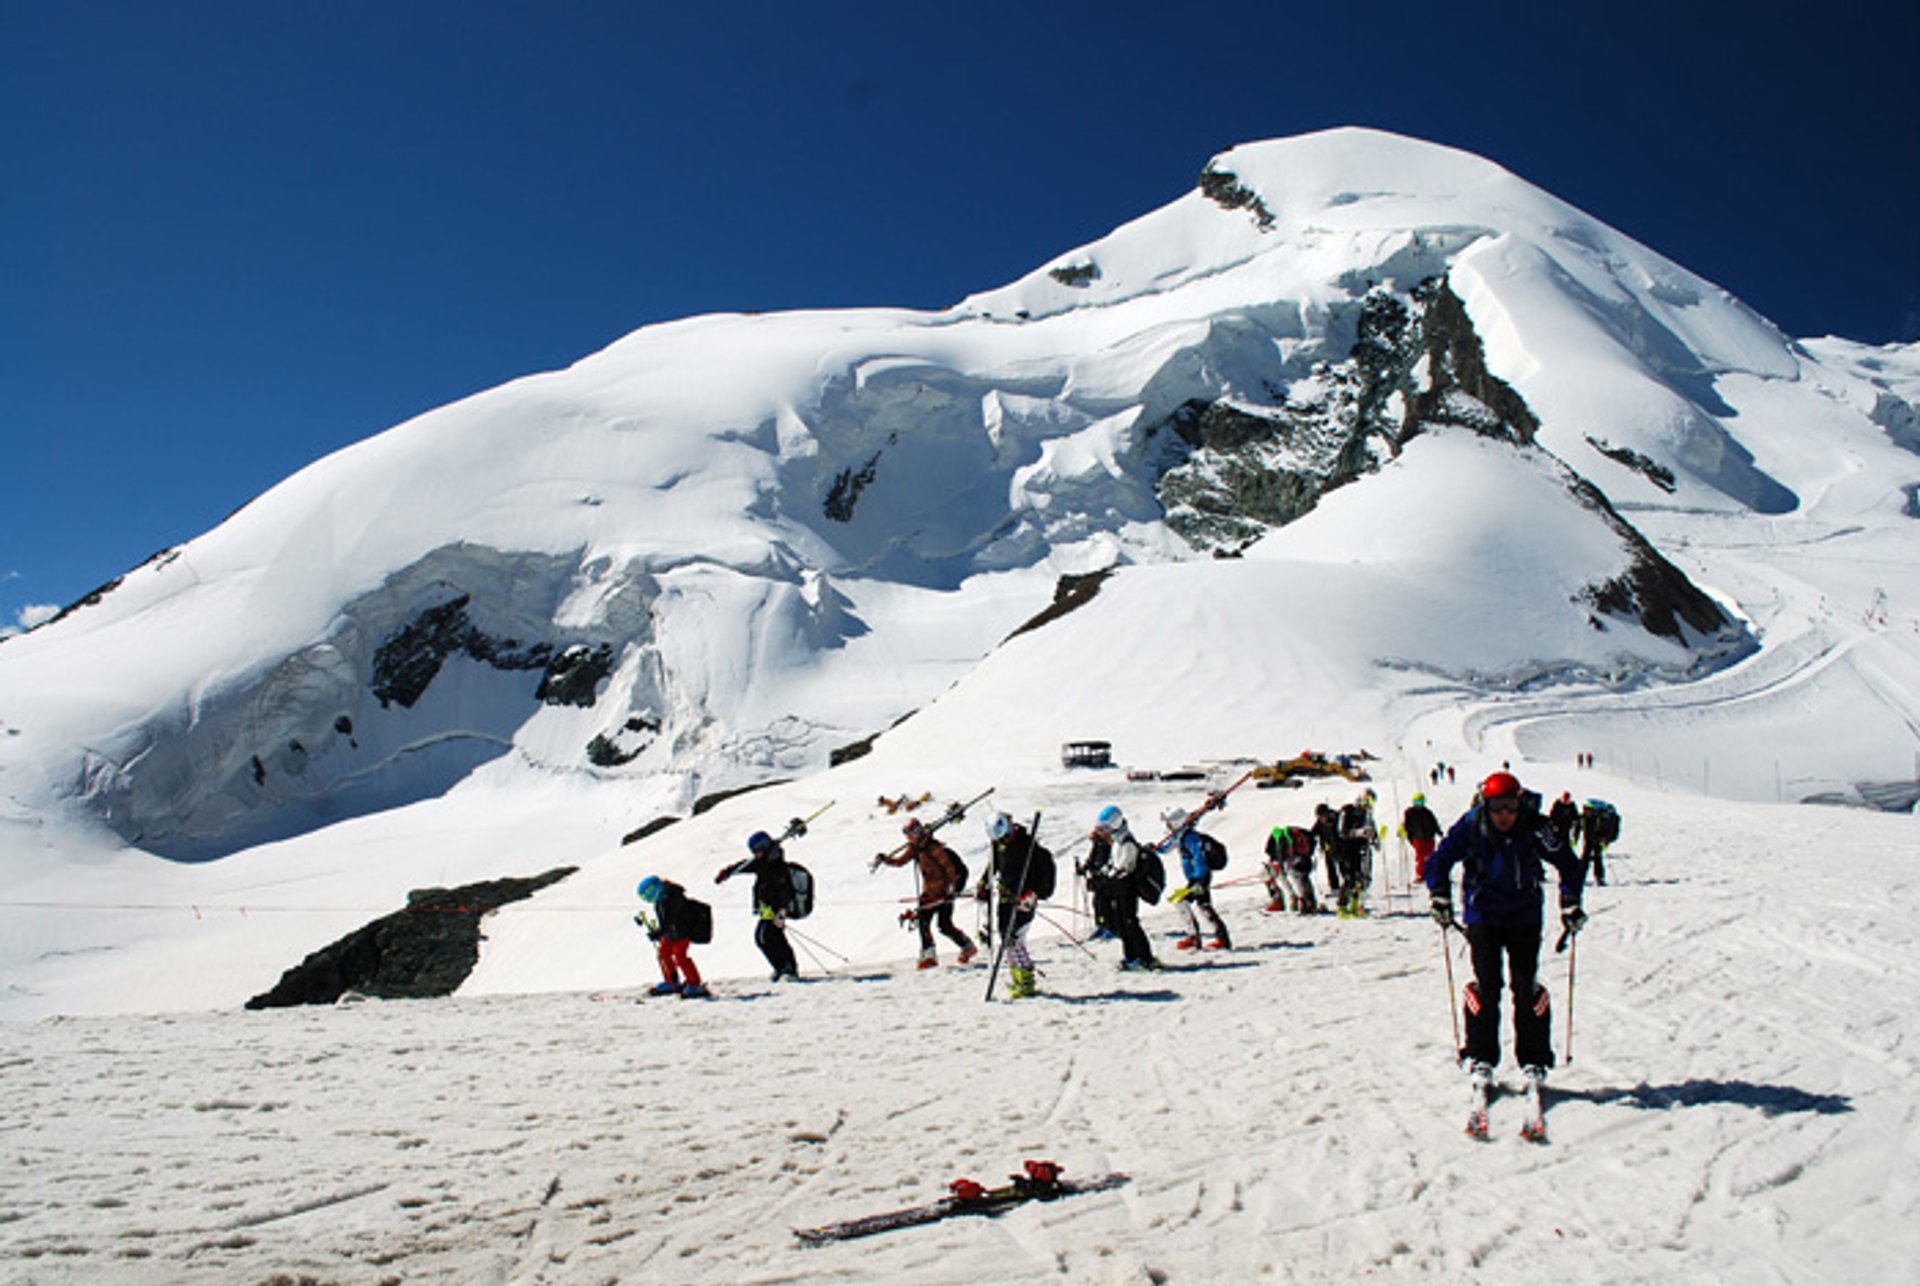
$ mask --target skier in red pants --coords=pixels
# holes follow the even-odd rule
[[[653,995],[678,995],[685,999],[704,998],[710,994],[690,956],[695,914],[692,899],[688,898],[683,886],[649,875],[637,886],[637,894],[643,901],[656,905],[658,922],[650,922],[643,911],[634,918],[657,944],[657,959],[664,980],[651,989]]]

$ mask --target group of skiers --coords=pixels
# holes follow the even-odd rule
[[[1618,810],[1597,798],[1578,808],[1566,792],[1545,812],[1539,798],[1504,769],[1484,779],[1470,808],[1445,832],[1421,793],[1414,795],[1399,824],[1443,932],[1460,931],[1467,941],[1474,978],[1465,988],[1460,1059],[1471,1071],[1484,1120],[1484,1093],[1499,1059],[1499,1012],[1503,991],[1513,993],[1515,1055],[1534,1093],[1552,1064],[1548,994],[1537,978],[1543,928],[1544,868],[1557,870],[1564,943],[1585,924],[1581,893],[1588,877],[1604,885],[1604,852],[1619,832]],[[1123,971],[1159,968],[1140,910],[1165,898],[1179,909],[1185,930],[1175,949],[1231,949],[1231,935],[1212,898],[1213,876],[1227,864],[1225,847],[1197,824],[1227,793],[1215,792],[1197,812],[1171,807],[1159,817],[1167,832],[1159,842],[1142,841],[1117,804],[1101,808],[1090,831],[1088,855],[1075,869],[1086,879],[1096,925],[1121,944]],[[970,963],[982,947],[953,921],[955,902],[970,895],[993,906],[992,924],[1009,967],[1007,997],[1034,996],[1037,974],[1025,940],[1043,902],[1054,894],[1056,859],[1027,826],[1001,811],[986,818],[990,863],[970,891],[968,865],[934,833],[972,804],[954,806],[932,824],[910,818],[900,848],[874,856],[869,869],[913,867],[919,884],[913,908],[902,916],[919,931],[921,970],[939,965],[935,932],[958,948],[958,964]],[[1320,912],[1312,878],[1316,848],[1324,857],[1330,886],[1342,916],[1364,915],[1373,850],[1381,834],[1373,818],[1374,794],[1370,788],[1339,810],[1322,802],[1310,827],[1275,825],[1265,844],[1268,911]],[[799,977],[785,919],[810,907],[811,876],[787,860],[780,838],[759,830],[748,838],[748,856],[719,870],[716,880],[752,873],[756,942],[778,981]],[[662,978],[653,995],[707,996],[688,946],[711,939],[711,910],[673,882],[648,875],[637,892],[655,913],[635,917],[655,940]],[[1176,857],[1183,884],[1167,895],[1168,868]],[[1451,891],[1455,868],[1460,870],[1459,914]],[[805,833],[797,819],[786,834]]]

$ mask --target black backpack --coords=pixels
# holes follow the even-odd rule
[[[1597,832],[1596,836],[1602,844],[1611,844],[1619,838],[1621,824],[1619,814],[1611,805],[1601,804],[1596,810]]]
[[[1195,831],[1201,853],[1208,869],[1216,871],[1224,869],[1228,862],[1228,851],[1223,843],[1211,835]]]
[[[705,902],[686,897],[684,901],[685,914],[684,921],[690,943],[698,945],[711,943],[713,923],[711,906]]]
[[[815,882],[810,870],[797,863],[787,862],[790,879],[790,894],[787,904],[782,913],[787,920],[801,920],[806,918],[814,908]]]
[[[1143,901],[1151,905],[1159,903],[1166,887],[1167,877],[1164,864],[1156,849],[1140,844],[1140,856],[1134,870],[1134,885],[1137,896]]]
[[[1054,858],[1050,850],[1036,842],[1032,844],[1027,861],[1027,889],[1035,893],[1041,901],[1049,898],[1054,894],[1056,883],[1056,871]]]
[[[952,879],[950,896],[957,898],[967,893],[970,876],[969,868],[957,851],[947,846],[946,851],[950,862]]]

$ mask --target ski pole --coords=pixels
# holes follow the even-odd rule
[[[1036,912],[1037,917],[1052,927],[1090,958],[1097,962],[1099,958],[1091,949],[1086,946],[1083,940],[1075,936],[1073,932],[1049,916]]]
[[[1574,934],[1569,944],[1567,1027],[1565,1043],[1567,1054],[1566,1065],[1571,1066],[1574,1060],[1573,1052],[1575,965],[1577,958],[1577,934]]]
[[[818,940],[787,925],[786,932],[803,943],[812,945],[846,963],[851,963],[850,958],[826,946]]]
[[[1447,927],[1443,924],[1439,926],[1449,994],[1449,1011],[1452,1024],[1455,1051],[1457,1057],[1462,1046],[1459,1015],[1451,959],[1451,953]]]

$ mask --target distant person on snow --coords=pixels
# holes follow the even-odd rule
[[[1415,879],[1423,880],[1427,863],[1442,833],[1437,817],[1428,807],[1424,793],[1416,793],[1403,814],[1400,832],[1412,849],[1415,861]]]
[[[1426,876],[1435,920],[1444,927],[1460,927],[1469,944],[1475,978],[1464,990],[1465,1046],[1458,1054],[1476,1081],[1485,1084],[1499,1060],[1499,1014],[1504,964],[1511,973],[1514,1019],[1514,1053],[1530,1080],[1541,1081],[1552,1066],[1549,993],[1537,980],[1539,950],[1543,936],[1543,867],[1551,864],[1559,874],[1561,922],[1568,933],[1577,933],[1586,920],[1581,905],[1583,866],[1561,842],[1539,810],[1538,795],[1524,791],[1514,775],[1502,770],[1484,780],[1475,805],[1452,826],[1429,861]],[[1461,916],[1456,926],[1450,890],[1453,867],[1461,867]]]
[[[1101,810],[1092,833],[1093,851],[1100,859],[1089,858],[1088,871],[1100,920],[1122,942],[1122,970],[1151,970],[1159,967],[1139,918],[1143,850],[1131,832],[1120,808],[1110,805]]]
[[[797,961],[784,929],[784,912],[793,900],[792,876],[780,843],[765,831],[757,831],[748,838],[749,857],[721,869],[715,878],[715,883],[723,883],[734,875],[749,872],[754,874],[753,897],[756,919],[755,942],[773,970],[772,981],[798,979]]]
[[[957,963],[965,966],[978,953],[974,941],[953,923],[953,900],[964,892],[965,870],[958,857],[917,818],[909,820],[903,830],[908,842],[895,854],[876,854],[871,870],[883,865],[897,867],[912,863],[916,866],[919,883],[918,903],[915,915],[921,947],[918,969],[936,968],[939,962],[932,932],[936,922],[941,934],[960,948]]]
[[[1004,813],[997,813],[985,823],[991,846],[990,869],[983,874],[975,896],[986,899],[989,879],[993,882],[997,896],[997,927],[1009,966],[1008,999],[1028,998],[1037,994],[1036,972],[1025,941],[1040,902],[1053,893],[1055,868],[1053,856],[1028,830]]]
[[[656,918],[651,918],[643,911],[633,918],[656,944],[656,957],[663,979],[651,989],[651,994],[658,996],[677,994],[684,999],[704,998],[710,994],[690,956],[690,945],[696,928],[694,904],[681,885],[651,875],[640,881],[636,891],[641,900],[654,906]]]
[[[1202,928],[1208,931],[1203,945],[1210,950],[1232,949],[1227,928],[1211,902],[1211,882],[1214,872],[1207,860],[1207,842],[1193,825],[1186,810],[1175,807],[1167,809],[1161,818],[1172,832],[1167,841],[1179,855],[1185,887],[1172,896],[1186,920],[1187,932],[1175,945],[1177,950],[1193,950],[1203,946]]]
[[[1581,859],[1597,886],[1606,885],[1604,857],[1607,846],[1618,838],[1620,827],[1619,815],[1613,805],[1602,800],[1588,799],[1580,811],[1579,829],[1581,840]]]

